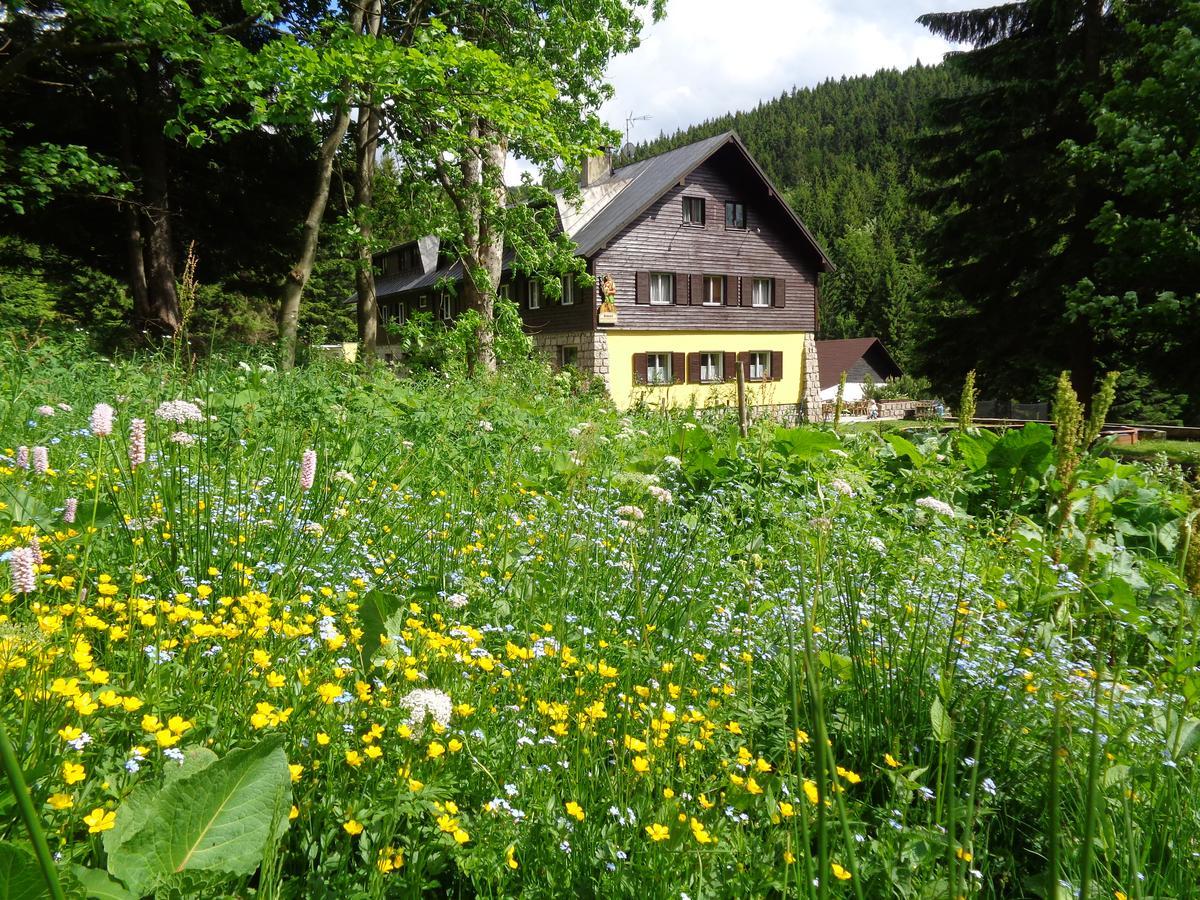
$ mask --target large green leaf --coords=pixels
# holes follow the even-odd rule
[[[48,891],[41,871],[34,856],[23,848],[7,843],[0,843],[0,900],[31,900],[48,896]]]
[[[80,865],[74,865],[71,869],[72,874],[82,888],[89,900],[137,900],[137,896],[131,892],[104,870],[93,869]]]
[[[373,658],[380,650],[380,638],[388,633],[387,620],[403,606],[403,600],[397,595],[374,589],[363,597],[359,607],[359,615],[363,632],[361,640],[364,665],[369,667]]]
[[[885,434],[884,439],[892,448],[897,459],[907,459],[913,466],[918,468],[926,464],[927,460],[915,444],[898,434]]]
[[[254,747],[230,752],[222,759],[165,785],[146,809],[138,809],[139,827],[123,831],[125,839],[109,851],[108,870],[140,896],[182,872],[213,872],[231,876],[245,876],[255,872],[269,843],[279,838],[289,826],[287,814],[291,801],[290,774],[280,738],[271,738]],[[116,817],[119,824],[124,810],[122,806]]]
[[[833,432],[809,428],[779,428],[775,430],[774,443],[776,450],[793,461],[808,461],[824,455],[841,445],[839,438]]]

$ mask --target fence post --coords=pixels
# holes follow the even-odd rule
[[[736,365],[737,399],[739,419],[739,427],[740,435],[744,438],[748,436],[748,414],[746,402],[745,387],[745,377],[744,366],[740,363]]]

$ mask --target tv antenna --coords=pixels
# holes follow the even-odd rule
[[[625,130],[626,142],[627,147],[631,145],[631,134],[633,123],[648,120],[653,117],[649,115],[635,116],[631,110],[626,119],[626,126]]]

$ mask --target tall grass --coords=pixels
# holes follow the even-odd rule
[[[493,896],[1050,896],[1058,880],[1084,896],[1185,896],[1197,879],[1195,602],[1169,552],[1100,552],[1138,514],[1112,519],[1088,512],[1094,476],[1085,459],[1073,460],[1078,520],[1036,522],[1002,502],[984,505],[952,437],[931,435],[910,451],[875,434],[784,433],[762,422],[742,441],[729,424],[653,414],[621,415],[531,365],[492,381],[400,380],[329,366],[278,374],[252,359],[183,366],[152,357],[105,361],[46,346],[0,359],[0,554],[38,539],[45,556],[35,593],[16,593],[0,573],[0,712],[59,865],[104,866],[103,832],[89,833],[85,815],[122,808],[136,787],[161,783],[176,753],[203,746],[221,754],[279,733],[294,772],[294,819],[256,877],[187,884],[199,895],[417,896],[428,893]],[[446,692],[455,708],[448,725],[411,721],[405,701],[416,688]],[[149,421],[149,461],[131,469],[125,437],[133,417]],[[43,476],[11,464],[17,446],[49,446],[53,470]],[[93,403],[117,406],[115,435],[100,441],[85,429]],[[179,424],[155,416],[162,402],[193,401],[204,418]],[[1056,548],[1082,528],[1087,566],[1056,561]],[[1173,491],[1139,470],[1120,479],[1172,504]],[[384,642],[369,644],[366,607],[385,610]],[[0,804],[0,838],[19,838],[17,810]],[[315,484],[303,490],[299,462],[308,448],[318,454]],[[143,716],[184,719],[182,732],[146,727]],[[80,500],[73,526],[61,520],[69,496]]]

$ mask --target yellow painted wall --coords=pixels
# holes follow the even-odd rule
[[[804,350],[805,332],[607,331],[610,392],[618,408],[625,409],[637,404],[682,407],[730,406],[736,404],[736,382],[712,384],[634,385],[632,356],[640,352],[738,352],[763,350],[782,351],[783,380],[762,383],[747,382],[748,405],[799,404],[803,396]]]

